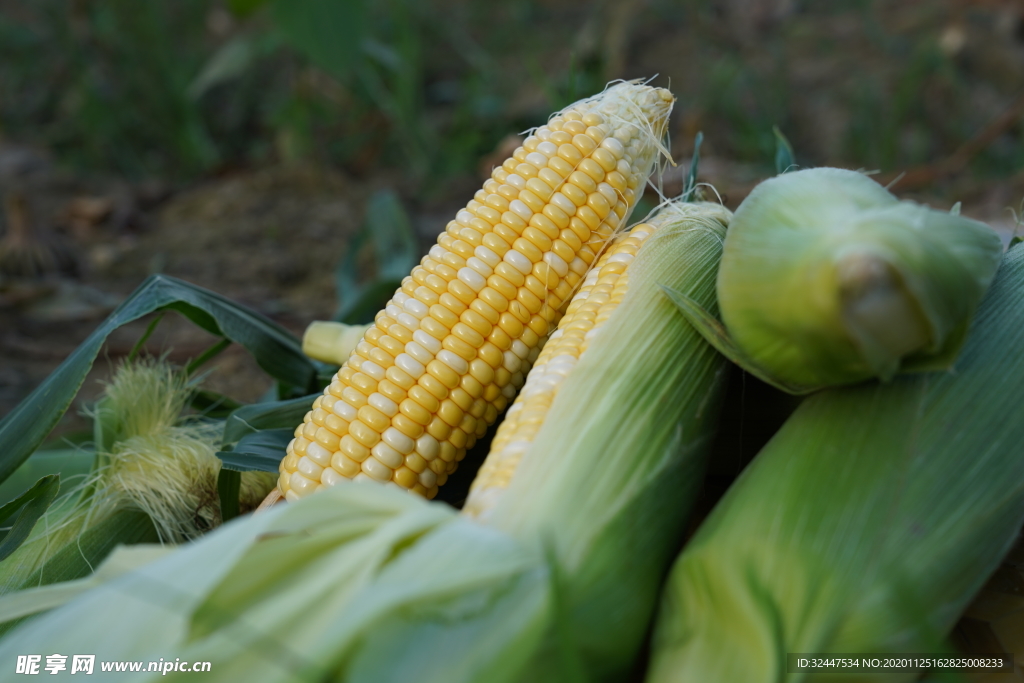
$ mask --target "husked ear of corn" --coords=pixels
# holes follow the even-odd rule
[[[730,213],[716,204],[668,203],[652,218],[614,240],[591,271],[530,372],[525,385],[496,434],[492,448],[472,488],[463,512],[529,543],[543,543],[555,568],[564,614],[561,620],[588,680],[610,679],[628,667],[646,632],[661,578],[678,544],[689,507],[700,484],[707,448],[717,420],[717,409],[726,363],[690,326],[661,287],[679,290],[713,309],[715,274]],[[537,677],[563,655],[554,648],[535,660]]]
[[[738,480],[681,554],[670,575],[657,623],[649,683],[700,681],[704,683],[773,683],[785,677],[787,653],[885,653],[938,652],[943,637],[1015,541],[1024,520],[1024,422],[1008,414],[1006,405],[1024,395],[1024,358],[1020,351],[1020,330],[1024,328],[1024,248],[1011,248],[979,310],[955,373],[904,375],[885,385],[874,383],[822,392],[806,399]],[[916,673],[792,675],[795,681],[893,682],[914,680]]]
[[[561,355],[574,355],[575,365],[563,380],[507,482],[492,476],[509,451],[499,447],[490,457],[465,513],[390,488],[345,481],[323,493],[237,520],[158,561],[117,578],[28,623],[0,641],[0,661],[25,652],[97,651],[112,660],[212,661],[209,682],[251,680],[272,683],[339,680],[348,683],[497,683],[620,680],[640,647],[667,564],[676,547],[714,422],[725,362],[697,334],[659,287],[665,284],[714,311],[714,278],[729,212],[714,205],[672,205],[617,240],[578,293],[527,383],[537,388],[560,376]],[[527,425],[528,393],[519,399],[516,434]],[[0,615],[16,607],[24,614],[26,603],[0,600]],[[143,673],[138,681],[160,681],[160,673]],[[53,592],[36,596],[53,608]]]
[[[432,498],[476,440],[481,437],[514,396],[570,296],[605,242],[625,221],[640,195],[659,152],[674,97],[667,90],[622,82],[563,111],[535,131],[493,175],[454,220],[392,298],[298,428],[281,464],[280,491],[291,501],[347,478],[390,482]]]

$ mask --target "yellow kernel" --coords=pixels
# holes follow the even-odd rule
[[[458,316],[446,307],[439,304],[429,307],[429,316],[449,330],[459,321]]]
[[[417,439],[423,434],[424,426],[416,422],[405,415],[401,413],[392,418],[392,426],[403,434],[412,439]]]
[[[407,373],[396,366],[392,366],[387,369],[385,373],[385,377],[401,388],[407,390],[415,383],[414,379]]]
[[[460,388],[456,388],[451,393],[450,400],[455,403],[458,407],[464,411],[468,411],[473,404],[474,398],[467,392]]]
[[[348,422],[333,414],[328,414],[325,418],[324,427],[334,433],[340,436],[347,433]]]
[[[482,395],[484,387],[481,383],[470,374],[466,374],[461,377],[459,387],[471,396],[475,398]],[[474,362],[480,362],[479,359],[475,359]]]
[[[412,489],[418,482],[418,477],[413,471],[406,467],[402,467],[394,472],[393,479],[399,485],[407,489]]]
[[[525,229],[523,235],[523,239],[528,240],[541,251],[548,251],[551,246],[551,239],[537,228],[530,226]],[[517,249],[519,245],[514,245]]]
[[[461,314],[468,306],[450,293],[446,293],[440,297],[440,305],[457,315]]]
[[[420,329],[429,335],[440,341],[448,334],[449,329],[443,325],[431,316],[428,316],[420,320]]]
[[[437,416],[441,418],[445,423],[452,427],[457,427],[461,421],[464,411],[450,399],[446,399],[439,408]]]
[[[433,416],[423,405],[411,398],[406,398],[399,406],[400,413],[419,424],[425,426],[429,423]]]
[[[370,451],[368,447],[360,443],[350,434],[342,437],[339,446],[339,451],[354,462],[360,463],[370,455]]]
[[[495,267],[495,275],[498,275],[509,283],[515,288],[521,287],[525,280],[524,275],[517,269],[512,266],[508,263],[503,261]],[[514,295],[510,299],[514,297]]]
[[[454,335],[449,335],[442,344],[443,348],[453,352],[460,357],[465,359],[467,362],[476,356],[478,347],[470,344]]]
[[[478,297],[470,306],[470,311],[465,312],[460,318],[465,322],[465,315],[471,312],[479,316],[486,321],[487,325],[486,329],[488,334],[493,326],[498,320],[500,315],[498,311],[481,298],[478,293]],[[505,301],[502,310],[506,309],[508,301]]]
[[[390,424],[390,419],[381,412],[372,406],[367,405],[360,408],[357,413],[358,418],[362,423],[379,432],[383,432]]]
[[[499,328],[504,331],[507,335],[513,339],[517,339],[522,334],[523,328],[523,322],[510,312],[502,314],[498,324]],[[512,308],[512,304],[516,302],[510,302],[510,309]]]
[[[567,183],[561,190],[562,194],[578,207],[587,203],[588,194],[578,187],[576,185]]]
[[[374,429],[368,426],[359,420],[356,420],[349,424],[349,434],[358,442],[366,447],[371,448],[380,441],[380,431]]]
[[[460,455],[464,455],[464,449],[468,440],[468,434],[461,429],[455,428],[449,436],[448,441],[459,450],[457,450],[457,459],[461,460],[458,456]]]
[[[317,429],[314,437],[314,441],[330,451],[336,450],[339,444],[340,436],[325,428],[322,427]]]
[[[474,360],[470,363],[470,375],[483,385],[486,385],[493,381],[494,373],[493,367],[483,360],[478,358]]]
[[[511,345],[512,339],[504,330],[496,326],[488,337],[488,341],[497,347],[502,350],[507,350]]]
[[[484,337],[489,334],[493,326],[489,321],[476,311],[471,309],[464,312],[460,317],[461,322]],[[452,328],[455,335],[455,329],[458,325]],[[481,338],[481,344],[483,343]]]
[[[413,453],[406,456],[405,461],[405,466],[414,472],[418,474],[427,469],[428,463],[418,453]]]
[[[422,386],[418,385],[411,388],[409,392],[409,398],[425,410],[430,415],[439,408],[440,399],[431,392]],[[421,384],[424,377],[430,382],[439,385],[441,384],[429,375],[425,375],[421,378]],[[429,418],[425,421],[421,423],[425,425],[429,423]],[[441,385],[446,396],[447,389]],[[414,421],[417,418],[413,417]]]
[[[448,396],[448,388],[442,383],[428,372],[421,376],[418,381],[418,385],[438,400],[442,400]],[[421,401],[421,405],[423,405],[433,412],[436,408]]]
[[[353,478],[360,472],[360,465],[345,455],[342,451],[334,453],[331,462],[331,467],[340,474],[348,478]]]
[[[452,428],[443,420],[439,416],[435,416],[427,428],[427,433],[440,442],[444,442],[449,436]],[[444,454],[444,443],[441,443],[441,453]]]
[[[396,402],[399,402],[405,398],[406,392],[388,379],[383,379],[378,385],[377,391],[386,397]]]
[[[510,301],[509,312],[524,325],[528,323],[532,314],[525,304],[519,300],[517,294],[517,301]]]
[[[529,189],[525,189],[520,192],[519,200],[528,207],[531,211],[539,212],[544,208],[545,203],[539,196]]]
[[[513,244],[514,249],[532,262],[535,263],[541,260],[543,255],[542,251],[535,246],[532,242],[522,238],[518,238]]]
[[[456,279],[449,282],[448,291],[467,306],[476,299],[476,292],[466,284],[460,280]]]
[[[440,382],[449,389],[455,388],[459,382],[459,375],[453,370],[445,364],[435,359],[426,366],[427,373]]]
[[[493,251],[500,256],[503,256],[506,251],[510,248],[510,244],[500,236],[494,233],[489,233],[483,236],[482,244]]]
[[[564,178],[570,174],[573,170],[573,165],[569,163],[564,159],[558,156],[550,158],[547,167],[559,174],[560,177]]]

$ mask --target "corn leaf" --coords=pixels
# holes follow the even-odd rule
[[[223,439],[224,446],[231,446],[247,435],[266,429],[293,428],[300,423],[313,402],[321,394],[317,393],[290,400],[258,403],[242,406],[234,410],[225,421]]]
[[[0,561],[6,558],[23,543],[40,517],[44,514],[56,497],[60,487],[60,475],[52,474],[43,477],[27,491],[12,501],[0,507],[0,527],[13,516],[14,522],[0,540]]]
[[[0,422],[0,482],[6,479],[41,443],[70,405],[109,334],[119,327],[150,313],[161,310],[176,310],[207,331],[241,344],[251,352],[259,364],[268,374],[282,382],[309,391],[316,387],[317,367],[302,354],[299,342],[288,332],[268,319],[217,294],[180,280],[161,275],[150,277],[130,296],[38,387]]]
[[[395,193],[389,190],[382,190],[374,194],[368,202],[366,217],[360,231],[352,241],[345,257],[339,264],[335,276],[339,306],[332,319],[351,324],[370,322],[417,263],[419,253],[416,237],[408,217]],[[359,280],[359,270],[364,244],[372,243],[376,273],[367,283]]]
[[[221,458],[224,467],[237,471],[249,471],[256,470],[260,471],[277,472],[279,468],[279,463],[284,456],[287,445],[293,437],[294,427],[283,429],[267,429],[248,434],[241,438],[231,451],[218,451],[217,456]]]

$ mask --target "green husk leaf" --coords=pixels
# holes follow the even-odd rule
[[[0,641],[0,657],[29,646],[54,651],[94,648],[110,657],[139,660],[177,658],[218,662],[205,677],[212,681],[259,681],[345,680],[353,683],[515,681],[542,636],[549,612],[549,577],[543,556],[507,536],[459,516],[452,509],[388,488],[355,482],[343,482],[331,490],[236,521],[171,554],[100,585],[50,613],[30,621]],[[117,614],[101,629],[95,628],[96,614]],[[43,596],[51,608],[64,597],[53,592]],[[164,680],[160,673],[142,672],[138,680]]]
[[[699,680],[706,683],[775,682],[783,675],[786,652],[881,653],[934,652],[936,636],[943,637],[1015,541],[1024,519],[1024,461],[1020,456],[1024,422],[1005,418],[1004,397],[1024,395],[1024,362],[1016,343],[1024,321],[1024,252],[1009,251],[979,311],[955,372],[900,377],[885,386],[875,383],[825,391],[806,399],[730,490],[682,553],[671,573],[659,616],[649,683]],[[907,681],[913,676],[894,674],[889,677],[846,674],[842,681]],[[831,681],[827,676],[806,676],[802,681]]]
[[[749,363],[777,384],[804,387],[807,391],[874,378],[886,381],[898,373],[950,369],[963,343],[972,316],[998,266],[1002,248],[998,236],[988,226],[966,218],[897,199],[867,176],[843,169],[819,168],[787,173],[761,183],[741,204],[727,236],[718,282],[718,296],[726,329]]]
[[[781,131],[778,126],[773,126],[773,133],[775,137],[776,143],[775,164],[776,174],[780,175],[789,171],[796,166],[794,151],[789,141]]]
[[[41,443],[70,405],[107,337],[117,328],[155,311],[171,309],[178,311],[207,331],[239,343],[249,350],[263,369],[279,381],[311,391],[316,388],[316,367],[305,357],[297,340],[277,324],[217,294],[167,276],[155,275],[145,281],[38,387],[0,422],[0,481],[5,480]]]
[[[661,288],[675,288],[707,309],[715,310],[714,285],[717,263],[730,213],[716,204],[669,204],[648,222],[661,225],[647,240],[630,267],[630,290],[561,386],[536,437],[525,452],[510,485],[484,521],[526,542],[545,542],[562,575],[567,627],[589,680],[611,679],[627,670],[645,634],[663,572],[676,549],[693,497],[699,489],[727,368],[726,361],[702,340]],[[563,656],[552,636],[530,671],[542,680],[556,669]]]

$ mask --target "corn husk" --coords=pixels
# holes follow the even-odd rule
[[[819,168],[784,174],[761,183],[738,208],[727,238],[717,285],[723,321],[745,367],[796,393],[878,377],[886,381],[899,371],[926,371],[951,368],[965,337],[972,316],[998,266],[1002,249],[998,235],[982,223],[906,201],[902,202],[864,174],[839,169]]]
[[[719,207],[674,206],[665,214],[666,225],[648,240],[631,267],[631,290],[561,389],[538,439],[545,446],[528,451],[512,484],[485,525],[446,506],[374,483],[344,481],[330,489],[251,517],[239,519],[164,558],[95,587],[62,606],[23,625],[0,642],[0,658],[26,651],[94,651],[111,660],[176,659],[213,662],[207,681],[464,682],[603,680],[618,677],[634,660],[650,620],[661,579],[678,542],[714,425],[725,363],[685,321],[658,285],[670,287],[714,308],[714,276],[728,213]],[[0,600],[0,617],[32,611],[31,603]],[[37,604],[53,607],[74,591],[56,597],[52,586],[36,593]],[[157,674],[140,673],[137,680],[154,680]]]
[[[313,359],[332,364],[341,365],[347,361],[351,353],[371,325],[352,325],[331,321],[314,321],[307,328],[304,333],[302,342],[303,352]]]
[[[217,454],[222,428],[217,424],[180,420],[191,393],[186,378],[161,361],[145,360],[122,365],[93,411],[96,458],[91,472],[77,481],[65,482],[65,492],[38,521],[26,541],[0,564],[0,593],[74,579],[88,574],[119,543],[163,542],[180,543],[196,537],[221,523],[217,483],[221,462]],[[274,484],[272,474],[252,472],[242,474],[250,510]]]
[[[1018,344],[1024,321],[1024,249],[1010,251],[980,310],[955,372],[901,377],[887,385],[871,384],[824,392],[807,399],[751,464],[709,517],[675,564],[662,602],[648,681],[655,683],[690,681],[709,683],[797,681],[908,681],[914,674],[818,676],[787,674],[786,653],[878,653],[939,652],[945,635],[1014,542],[1024,519],[1024,423],[1005,412],[1003,404],[1024,394],[1024,360]]]

